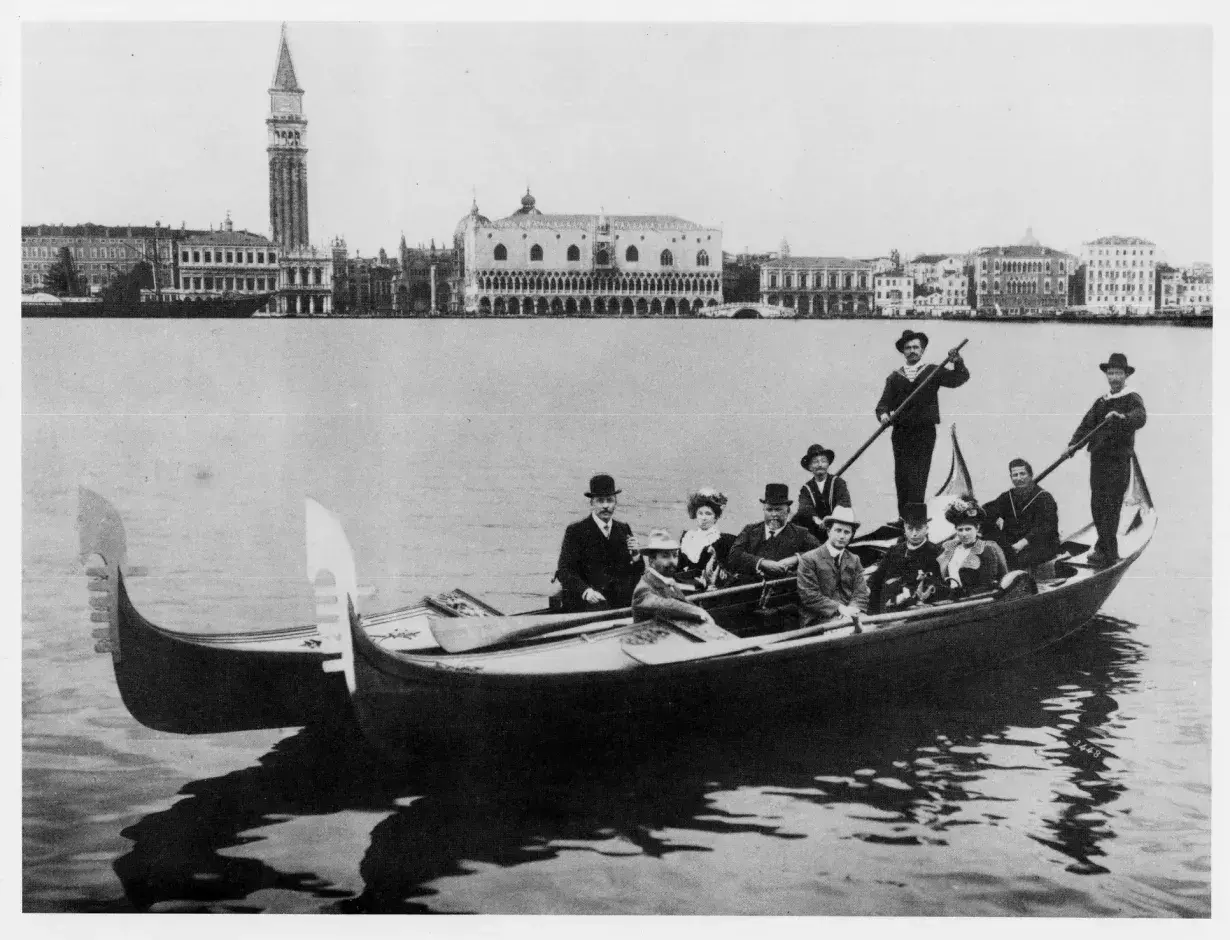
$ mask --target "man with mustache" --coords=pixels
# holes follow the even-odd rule
[[[1074,456],[1076,443],[1109,416],[1112,422],[1096,433],[1087,445],[1090,456],[1091,509],[1098,538],[1095,547],[1087,557],[1088,564],[1096,568],[1108,567],[1119,560],[1117,534],[1123,499],[1130,481],[1135,432],[1146,424],[1147,416],[1143,400],[1140,395],[1126,387],[1126,381],[1136,370],[1130,366],[1124,353],[1115,352],[1099,367],[1107,378],[1109,392],[1095,400],[1071,438],[1064,457]]]
[[[597,474],[591,478],[587,496],[590,502],[591,515],[568,526],[562,543],[555,577],[563,587],[563,610],[568,611],[596,610],[604,607],[621,608],[630,606],[633,589],[643,570],[638,541],[627,524],[614,518],[619,490],[610,474]]]
[[[678,566],[679,545],[665,529],[652,530],[642,551],[645,562],[644,573],[634,590],[631,604],[635,623],[655,619],[682,620],[711,625],[715,622],[709,612],[688,600],[673,578]]]
[[[951,368],[921,362],[929,341],[926,334],[906,329],[894,345],[904,357],[905,364],[890,374],[874,411],[881,424],[886,424],[907,398],[938,369],[940,373],[910,404],[904,412],[896,417],[891,435],[895,469],[895,481],[899,513],[903,512],[906,503],[925,503],[927,482],[936,438],[936,427],[940,421],[938,391],[939,387],[958,388],[969,380],[970,374],[957,350],[951,350]]]
[[[807,530],[788,522],[792,504],[786,484],[770,483],[765,486],[765,496],[762,500],[764,521],[746,526],[731,546],[727,558],[727,568],[736,573],[745,582],[784,577],[795,570],[801,554],[819,546],[819,540]]]
[[[900,609],[931,600],[940,599],[944,594],[944,579],[938,563],[940,547],[929,541],[927,506],[921,503],[908,503],[900,516],[904,534],[900,540],[890,548],[870,577],[868,586],[871,598],[871,610],[876,613],[891,609]]]
[[[986,513],[985,532],[1003,547],[1010,568],[1029,570],[1037,577],[1048,576],[1041,569],[1059,553],[1060,540],[1057,504],[1053,496],[1033,482],[1032,466],[1022,458],[1015,458],[1008,464],[1012,488],[982,507]]]

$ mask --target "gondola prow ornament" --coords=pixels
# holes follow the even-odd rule
[[[305,497],[306,553],[307,557],[306,574],[315,591],[317,628],[327,648],[340,650],[340,657],[323,661],[322,668],[325,672],[343,672],[350,694],[355,692],[353,648],[351,640],[351,617],[356,616],[357,580],[353,555],[347,538],[338,518],[313,499]]]

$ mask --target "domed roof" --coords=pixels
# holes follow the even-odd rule
[[[454,235],[460,235],[469,227],[473,225],[486,225],[490,224],[490,220],[479,212],[476,200],[474,199],[470,212],[459,221],[454,231]]]
[[[1021,246],[1038,247],[1041,245],[1040,241],[1033,235],[1032,227],[1027,227],[1026,232],[1024,236],[1019,243]]]
[[[521,199],[521,208],[516,211],[513,216],[541,215],[542,213],[536,207],[536,201],[530,192],[528,185],[526,193]]]

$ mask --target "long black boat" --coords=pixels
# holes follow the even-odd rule
[[[274,295],[269,293],[254,295],[234,294],[196,299],[147,299],[136,302],[117,302],[81,300],[57,303],[43,302],[23,302],[21,306],[22,318],[172,318],[195,319],[236,319],[249,318],[268,304]]]

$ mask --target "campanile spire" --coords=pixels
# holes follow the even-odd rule
[[[283,22],[270,91],[270,112],[266,120],[268,142],[270,227],[273,240],[284,252],[309,245],[306,156],[307,119],[303,116],[302,98],[304,93],[297,80],[288,40],[287,27]]]

